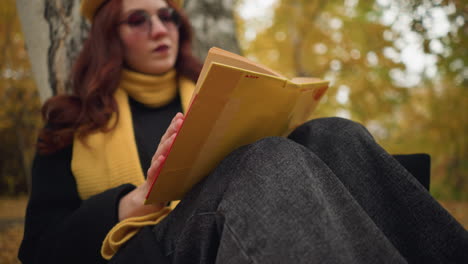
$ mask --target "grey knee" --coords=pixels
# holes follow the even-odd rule
[[[306,159],[307,154],[309,151],[304,147],[289,139],[280,137],[267,137],[244,147],[243,152],[243,158],[239,160],[238,167],[244,169],[250,170],[255,175],[260,175],[271,174],[272,171],[276,172],[285,170],[286,172],[288,167],[296,167]]]
[[[331,117],[327,118],[321,118],[312,120],[307,122],[296,129],[289,135],[289,138],[303,145],[314,144],[320,143],[321,144],[327,144],[330,146],[336,144],[343,145],[350,141],[374,141],[373,137],[365,127],[361,124],[347,119],[336,117]]]
[[[282,160],[289,159],[296,156],[300,155],[303,151],[301,146],[295,142],[287,138],[279,137],[268,137],[257,141],[247,146],[246,155],[247,156],[256,160],[257,160],[257,165],[259,161],[271,163],[278,162]]]
[[[229,166],[223,166],[222,172],[226,178],[226,173],[231,174],[227,188],[223,193],[224,197],[235,197],[235,201],[250,197],[246,202],[251,206],[253,197],[258,201],[265,201],[261,199],[276,199],[278,193],[287,192],[283,194],[293,198],[299,185],[303,186],[306,181],[311,181],[307,178],[314,177],[310,173],[309,167],[314,165],[317,160],[313,154],[306,148],[286,138],[274,137],[269,137],[243,147],[232,153],[225,161]]]

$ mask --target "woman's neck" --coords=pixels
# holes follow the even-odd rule
[[[141,103],[151,107],[161,107],[171,102],[177,95],[177,81],[175,68],[161,75],[153,75],[132,71],[128,69],[123,69],[121,79],[120,88],[126,91],[130,97]]]

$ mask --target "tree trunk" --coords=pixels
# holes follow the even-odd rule
[[[207,0],[186,0],[185,9],[189,16],[195,31],[195,37],[194,54],[203,60],[206,56],[208,51],[211,47],[216,46],[235,53],[240,54],[240,49],[236,34],[236,25],[233,14],[234,0],[223,0],[219,1]]]
[[[53,95],[70,91],[69,73],[75,58],[81,48],[83,40],[86,38],[89,26],[79,13],[80,1],[46,0],[35,1],[25,0],[17,0],[17,6],[35,79],[38,87],[41,100],[43,102]],[[194,52],[202,61],[210,47],[217,46],[233,52],[239,53],[240,51],[236,36],[236,32],[234,18],[232,13],[234,4],[234,0],[213,1],[209,0],[185,0],[185,6],[194,27],[195,35]]]
[[[69,92],[69,75],[72,63],[80,49],[88,30],[85,20],[80,17],[79,10],[80,5],[79,1],[45,0],[39,1],[17,0],[17,7],[19,14],[33,71],[38,87],[42,103],[53,94]]]

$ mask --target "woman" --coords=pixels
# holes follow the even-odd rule
[[[46,263],[63,262],[89,263],[104,262],[99,253],[103,241],[103,254],[114,263],[245,263],[349,262],[354,263],[456,262],[466,260],[467,232],[444,210],[432,198],[405,168],[377,145],[365,128],[348,120],[334,118],[313,120],[296,129],[288,139],[268,138],[234,151],[204,180],[193,188],[172,212],[163,205],[142,206],[142,200],[152,176],[158,168],[183,118],[181,113],[170,119],[184,104],[189,85],[185,78],[177,78],[179,92],[165,81],[174,80],[172,68],[176,68],[176,75],[195,80],[200,67],[191,56],[186,20],[176,8],[178,16],[166,8],[175,6],[168,0],[85,0],[84,11],[93,21],[90,37],[78,61],[73,75],[74,95],[51,99],[44,107],[48,126],[41,133],[42,152],[55,152],[50,155],[38,155],[34,167],[33,189],[27,215],[25,237],[20,254],[22,261]],[[123,225],[134,219],[145,219],[154,225],[134,225],[142,229],[132,238],[124,232],[123,244],[108,241]],[[145,89],[131,89],[149,84],[151,94],[147,96]],[[156,103],[147,101],[156,89]],[[142,171],[148,170],[148,180],[144,182]],[[162,138],[158,147],[156,138]]]
[[[18,257],[25,263],[51,263],[60,262],[95,263],[103,260],[100,254],[101,245],[108,231],[119,221],[134,216],[145,215],[151,212],[159,212],[163,215],[168,214],[163,205],[142,206],[142,202],[148,186],[145,176],[151,162],[153,153],[157,149],[158,162],[163,156],[182,120],[182,112],[186,107],[202,65],[191,55],[191,31],[187,19],[172,1],[154,0],[111,0],[83,0],[82,13],[92,21],[91,30],[72,72],[73,95],[60,95],[50,99],[43,107],[43,115],[48,125],[40,132],[39,152],[35,159],[33,167],[32,191],[27,211],[24,237]]]

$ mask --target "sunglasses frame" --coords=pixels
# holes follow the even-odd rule
[[[149,13],[145,10],[137,10],[132,12],[123,20],[118,23],[119,26],[123,24],[127,25],[131,28],[135,29],[140,27],[143,28],[145,23],[149,23],[149,28],[146,29],[148,33],[152,31],[153,27],[153,25],[152,16],[156,15],[163,25],[167,26],[168,22],[174,24],[177,28],[180,27],[181,22],[181,18],[177,11],[174,8],[170,7],[164,7],[164,8],[157,9],[156,14],[151,14]],[[138,24],[133,24],[129,21],[130,17],[135,14],[138,13],[142,15],[145,19],[142,23]],[[161,12],[168,10],[170,15],[169,14],[169,19],[162,16]]]

